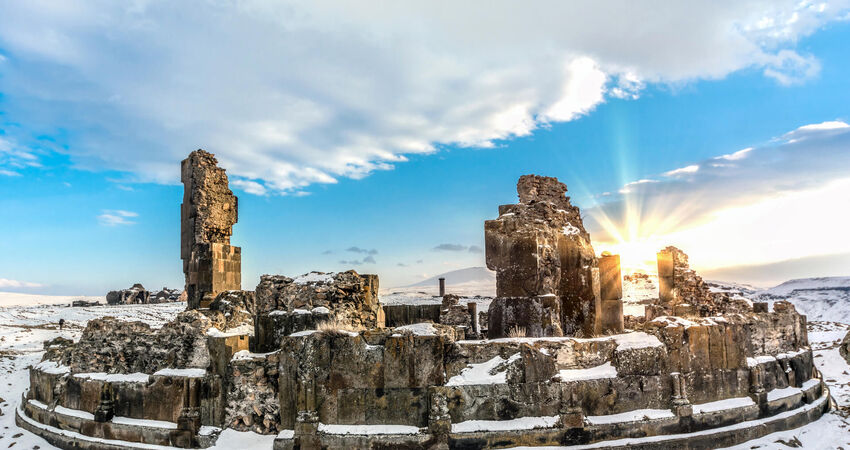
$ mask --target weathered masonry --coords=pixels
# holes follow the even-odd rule
[[[217,166],[217,161],[213,155],[202,150],[195,150],[181,163],[181,179],[184,186],[184,199],[181,208],[181,253],[186,281],[186,291],[190,308],[207,307],[217,294],[224,291],[241,289],[241,248],[229,245],[233,225],[238,221],[238,200],[229,188],[225,170]]]
[[[829,407],[829,392],[813,364],[804,318],[786,301],[755,305],[708,292],[679,249],[665,248],[659,255],[660,296],[643,317],[629,316],[629,330],[624,330],[619,256],[594,253],[577,208],[570,205],[565,186],[553,178],[525,176],[517,183],[520,203],[501,207],[499,218],[485,223],[488,265],[497,270],[497,295],[487,311],[489,340],[478,323],[478,304],[446,293],[437,305],[409,305],[392,311],[391,323],[416,322],[389,328],[378,297],[378,276],[353,272],[312,272],[300,276],[262,275],[254,291],[239,290],[239,249],[228,244],[238,204],[212,154],[197,150],[184,162],[183,253],[190,307],[161,328],[106,317],[90,321],[78,343],[59,338],[45,343],[45,357],[30,370],[30,385],[16,411],[16,423],[63,449],[107,450],[167,447],[206,448],[233,430],[267,435],[271,449],[471,449],[594,444],[595,448],[623,448],[621,439],[632,438],[630,448],[655,449],[727,446],[817,420]]]

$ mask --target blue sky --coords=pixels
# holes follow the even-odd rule
[[[396,11],[360,11],[352,4],[199,3],[195,8],[143,1],[126,7],[91,2],[74,9],[11,1],[0,8],[0,229],[0,291],[96,295],[140,281],[148,287],[183,285],[179,248],[179,160],[199,146],[218,155],[240,198],[240,215],[232,241],[243,248],[243,288],[253,288],[260,274],[352,269],[380,275],[383,286],[405,285],[452,269],[483,265],[483,221],[496,216],[498,204],[515,202],[515,179],[527,172],[557,177],[567,184],[575,204],[582,207],[596,247],[633,255],[636,266],[668,242],[683,247],[696,267],[738,281],[768,284],[795,276],[850,275],[850,242],[839,225],[849,219],[850,115],[850,22],[846,3],[696,3],[663,12],[627,11],[609,16],[590,6],[575,4],[579,11],[556,11],[565,5],[543,4],[534,15],[500,4],[473,25],[457,21],[476,10],[452,11],[448,4],[408,4]],[[590,23],[562,30],[575,15]],[[792,268],[777,274],[776,262]]]

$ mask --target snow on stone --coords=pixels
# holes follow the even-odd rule
[[[760,364],[764,363],[775,362],[777,358],[771,355],[760,355],[762,356],[750,357],[746,357],[748,367],[754,367]]]
[[[804,382],[800,389],[804,391],[808,390],[820,384],[820,379],[814,378],[808,380]]]
[[[421,336],[437,336],[437,330],[432,323],[419,323],[397,327],[394,329],[396,333],[393,334],[393,337],[398,337],[403,334],[398,332],[409,332],[414,335]]]
[[[693,405],[693,414],[699,414],[708,413],[750,406],[754,406],[755,402],[749,397],[736,397],[707,403]]]
[[[254,330],[252,325],[244,324],[237,327],[228,330],[224,332],[220,331],[216,327],[212,327],[207,330],[206,335],[212,337],[229,337],[241,335],[253,335]]]
[[[291,312],[294,314],[301,315],[307,315],[311,314],[311,311],[310,310],[302,309],[295,309]]]
[[[776,360],[783,359],[787,359],[795,357],[805,353],[810,349],[805,347],[801,348],[796,351],[782,353],[775,355]]]
[[[767,400],[770,401],[778,400],[786,398],[802,392],[802,388],[789,387],[779,389],[773,389],[767,393]]]
[[[616,378],[618,374],[616,368],[612,366],[610,361],[595,367],[584,369],[564,369],[560,370],[558,376],[562,382],[566,382],[612,378]]]
[[[66,373],[70,373],[70,367],[59,364],[59,362],[55,361],[43,361],[34,367],[34,368],[48,374],[57,375]]]
[[[289,429],[285,429],[283,430],[282,430],[278,433],[277,438],[282,439],[293,439],[294,437],[294,430]]]
[[[294,279],[295,284],[322,283],[332,283],[334,280],[333,273],[310,272],[310,273],[302,275]]]
[[[152,375],[157,376],[171,376],[193,378],[200,378],[206,376],[206,370],[198,368],[185,368],[181,369],[169,368],[158,370]]]
[[[168,421],[142,419],[130,418],[131,417],[114,416],[112,419],[112,423],[134,426],[167,429],[177,429],[177,423]]]
[[[573,235],[577,235],[581,233],[580,229],[571,224],[568,223],[568,224],[564,226],[562,230],[563,234],[569,236]]]
[[[676,417],[671,410],[665,409],[640,409],[617,414],[598,416],[587,416],[586,419],[590,424],[597,425],[621,423],[649,420],[673,418]]]
[[[391,434],[417,434],[421,431],[418,427],[405,425],[393,425],[389,424],[371,425],[352,425],[326,424],[320,423],[318,427],[319,431],[324,433],[338,435],[368,435]]]
[[[519,352],[506,359],[497,356],[486,362],[474,364],[469,364],[468,367],[463,369],[461,373],[450,378],[446,385],[447,386],[476,385],[495,384],[502,384],[507,383],[507,370],[506,365],[518,360],[522,356]],[[503,367],[503,370],[496,370]]]
[[[264,358],[273,354],[279,353],[281,350],[276,350],[271,352],[265,353],[254,353],[247,350],[240,350],[233,355],[231,359],[232,361],[243,360],[248,360],[260,358]]]
[[[651,348],[664,346],[656,336],[648,334],[644,332],[632,332],[612,336],[612,337],[618,345],[617,351],[642,348]]]
[[[268,450],[274,448],[274,443],[275,435],[263,435],[252,432],[242,432],[227,428],[221,432],[214,446],[207,450],[230,450],[234,449],[245,450]],[[173,450],[173,446],[168,448]]]
[[[528,430],[540,428],[551,428],[556,426],[559,420],[559,416],[543,416],[539,417],[522,417],[514,419],[504,420],[470,420],[451,424],[451,433],[463,433],[485,431],[501,431]]]
[[[76,378],[104,381],[112,383],[126,382],[129,383],[147,383],[150,375],[138,372],[129,374],[109,374],[102,372],[96,372],[94,373],[79,373],[72,375]]]
[[[299,337],[308,336],[318,332],[318,330],[303,330],[305,331],[301,331],[290,334],[290,336],[295,337]]]
[[[331,312],[328,308],[321,306],[312,309],[311,312],[314,314],[328,314]]]

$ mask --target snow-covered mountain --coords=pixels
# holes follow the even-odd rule
[[[850,277],[820,277],[816,278],[806,278],[790,280],[772,288],[756,292],[748,296],[754,300],[772,302],[782,300],[787,300],[794,304],[798,311],[807,315],[808,321],[830,321],[850,323]]]
[[[63,304],[68,305],[74,300],[97,301],[105,304],[105,296],[67,296],[47,295],[31,294],[8,292],[0,292],[0,307],[22,306],[45,305],[58,305]]]
[[[444,273],[427,279],[408,286],[406,287],[438,287],[438,278],[445,278],[447,286],[454,285],[460,285],[475,284],[486,285],[491,284],[495,287],[496,277],[495,272],[483,267],[470,267]]]

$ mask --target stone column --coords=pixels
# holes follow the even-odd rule
[[[472,329],[476,336],[480,336],[480,327],[477,308],[477,302],[467,302],[467,311],[470,316],[471,324]]]
[[[432,449],[448,449],[449,436],[451,432],[451,417],[448,409],[446,396],[441,387],[431,387],[429,390],[429,396],[430,406],[428,420],[428,430],[437,443],[428,448]]]
[[[306,450],[321,449],[321,441],[318,434],[319,417],[317,407],[316,392],[316,384],[313,374],[300,374],[297,384],[296,405],[297,412],[294,429],[294,436],[300,448]]]
[[[750,396],[759,407],[761,416],[767,415],[768,410],[767,393],[764,388],[763,383],[763,374],[761,365],[756,365],[750,368]]]
[[[672,401],[674,413],[680,418],[692,416],[692,406],[687,397],[686,379],[681,373],[677,372],[670,373],[673,392],[673,397]]]
[[[657,264],[659,288],[659,299],[661,304],[670,306],[674,299],[674,263],[672,253],[663,250],[657,253]]]
[[[597,317],[597,334],[620,333],[624,330],[622,292],[622,279],[619,255],[611,255],[606,252],[598,260],[599,268],[601,304],[600,313]]]
[[[200,379],[184,377],[183,382],[183,405],[177,423],[177,429],[172,435],[172,441],[174,446],[182,448],[192,448],[197,446],[197,436],[201,426],[199,393],[200,387]]]
[[[439,296],[442,297],[446,295],[445,282],[445,278],[441,277],[437,280],[439,280]]]

